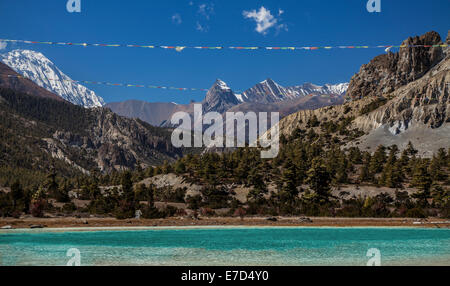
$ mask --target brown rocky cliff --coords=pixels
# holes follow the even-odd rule
[[[391,92],[407,84],[420,78],[444,58],[443,48],[439,47],[427,48],[429,47],[410,47],[416,45],[433,45],[442,44],[440,35],[433,31],[420,36],[410,37],[401,44],[409,47],[400,48],[399,52],[394,53],[390,52],[376,57],[367,64],[363,65],[358,73],[352,77],[346,94],[354,99],[370,96],[382,96]]]

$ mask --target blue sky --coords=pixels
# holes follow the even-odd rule
[[[0,38],[48,41],[167,45],[254,46],[302,46],[399,44],[409,36],[419,35],[431,30],[437,31],[445,38],[450,27],[450,0],[381,0],[382,13],[368,13],[365,0],[310,0],[306,1],[294,0],[275,1],[257,0],[240,1],[228,0],[147,0],[81,0],[82,13],[67,13],[65,0],[15,0],[11,1],[0,1],[0,16],[2,23]],[[156,49],[148,49],[55,46],[16,44],[7,46],[1,53],[18,47],[41,51],[72,79],[186,87],[209,88],[218,77],[235,90],[242,90],[270,77],[283,86],[295,85],[310,82],[318,84],[346,82],[359,70],[360,66],[384,51],[380,49],[363,50],[273,51],[239,51],[227,50],[219,51],[187,50],[180,52]],[[135,99],[153,102],[166,101],[185,103],[192,99],[199,101],[206,95],[201,92],[185,92],[87,85],[108,102]],[[259,29],[252,15],[261,17]],[[267,19],[268,11],[274,18]]]

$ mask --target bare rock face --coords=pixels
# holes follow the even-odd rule
[[[432,69],[424,76],[418,80],[396,90],[391,94],[392,98],[387,104],[368,114],[360,117],[355,120],[356,126],[365,131],[370,131],[382,125],[387,124],[391,133],[395,135],[400,133],[409,128],[411,124],[418,123],[423,124],[430,128],[438,128],[446,123],[450,123],[450,100],[449,93],[450,71],[450,58],[448,57]]]
[[[359,73],[353,76],[350,82],[347,94],[354,99],[358,99],[369,96],[383,96],[392,92],[400,87],[405,85],[420,78],[444,58],[444,53],[442,47],[410,47],[416,45],[435,45],[442,44],[440,35],[433,31],[420,36],[410,37],[401,44],[409,47],[404,48],[400,48],[400,52],[380,55],[376,57],[367,64],[362,66]]]
[[[100,170],[105,171],[118,170],[132,168],[139,166],[144,167],[158,164],[166,160],[170,160],[181,155],[180,151],[173,146],[168,139],[169,135],[168,131],[157,128],[139,120],[126,118],[119,116],[108,109],[102,108],[97,108],[90,111],[93,113],[94,119],[89,131],[88,140],[84,139],[82,143],[89,142],[92,147],[93,154]],[[87,147],[85,143],[84,147]]]

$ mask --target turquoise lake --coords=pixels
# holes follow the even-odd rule
[[[77,248],[80,252],[80,265],[155,265],[210,266],[214,265],[249,266],[346,265],[355,265],[364,266],[368,263],[367,250],[374,248],[379,249],[381,256],[381,265],[450,265],[450,229],[388,228],[298,228],[278,227],[256,228],[235,227],[231,228],[175,228],[96,231],[54,230],[13,230],[0,232],[0,265],[49,265],[64,266],[71,259],[67,255],[67,251],[72,248]]]

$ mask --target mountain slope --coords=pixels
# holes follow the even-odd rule
[[[31,81],[32,80],[16,77],[20,75],[6,65],[0,62],[0,87],[12,89],[16,91],[39,97],[50,98],[61,101],[65,101],[62,98],[50,92],[45,89],[38,86]]]
[[[44,172],[55,166],[63,176],[69,175],[75,172],[86,173],[93,170],[97,170],[107,172],[115,170],[131,169],[159,164],[166,160],[170,161],[181,156],[181,150],[173,148],[170,141],[170,131],[152,126],[140,120],[124,118],[115,114],[108,109],[102,108],[96,108],[88,109],[65,102],[23,94],[9,89],[0,88],[0,126],[2,137],[0,144],[1,153],[0,162],[0,167],[21,168],[31,171]]]
[[[327,106],[339,105],[344,103],[344,96],[335,96],[331,97],[327,96],[302,96],[295,98],[270,103],[248,102],[244,102],[229,109],[228,112],[250,112],[250,111],[258,113],[259,112],[280,112],[280,118],[284,117],[301,110],[312,110]]]
[[[105,104],[102,98],[98,96],[94,92],[79,84],[74,82],[70,78],[57,68],[58,67],[41,53],[29,50],[14,50],[6,54],[0,56],[0,60],[18,73],[27,78],[28,78],[39,86],[51,92],[60,96],[64,99],[74,104],[89,108],[94,107],[99,107]]]

